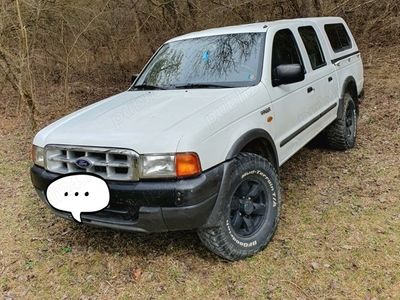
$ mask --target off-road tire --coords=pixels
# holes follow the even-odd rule
[[[325,135],[327,146],[333,149],[338,150],[347,150],[352,148],[355,146],[357,130],[357,113],[356,106],[354,100],[350,94],[346,93],[344,97],[343,109],[338,117],[325,131]],[[349,122],[354,122],[350,125]]]
[[[232,261],[244,259],[253,255],[264,249],[271,239],[276,230],[279,218],[281,199],[279,179],[276,171],[269,161],[258,155],[249,153],[241,153],[234,161],[234,166],[231,170],[230,174],[225,174],[225,178],[228,178],[229,189],[226,195],[222,195],[221,201],[223,201],[219,212],[220,218],[216,227],[200,229],[198,231],[198,235],[203,244],[210,250],[219,256],[227,260]],[[242,223],[239,222],[242,217]]]

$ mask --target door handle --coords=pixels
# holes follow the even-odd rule
[[[307,90],[308,93],[310,93],[314,91],[314,88],[313,87],[309,87]]]
[[[328,82],[332,82],[333,78],[331,77],[329,77],[328,80]]]

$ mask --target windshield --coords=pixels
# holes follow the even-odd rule
[[[204,37],[177,41],[168,43],[162,46],[137,80],[131,90],[144,89],[163,89],[186,88],[212,88],[235,87],[253,86],[260,82],[262,70],[265,38],[265,33],[239,33]]]

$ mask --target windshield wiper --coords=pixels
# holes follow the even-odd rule
[[[143,85],[139,85],[135,86],[132,87],[131,90],[135,90],[139,89],[144,90],[165,90],[165,88],[157,86],[144,84]]]
[[[217,84],[195,83],[187,83],[189,84],[179,85],[175,86],[176,89],[187,89],[194,88],[192,89],[199,88],[232,88],[232,86],[222,85]]]

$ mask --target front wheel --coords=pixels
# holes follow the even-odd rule
[[[222,216],[217,227],[201,229],[198,232],[199,238],[207,248],[216,254],[225,259],[233,261],[243,259],[253,255],[265,248],[272,237],[278,224],[281,200],[279,180],[275,170],[271,164],[265,159],[258,155],[247,153],[242,153],[235,160],[235,166],[232,170],[232,174],[227,174],[230,188],[227,195],[223,195],[220,215]]]

